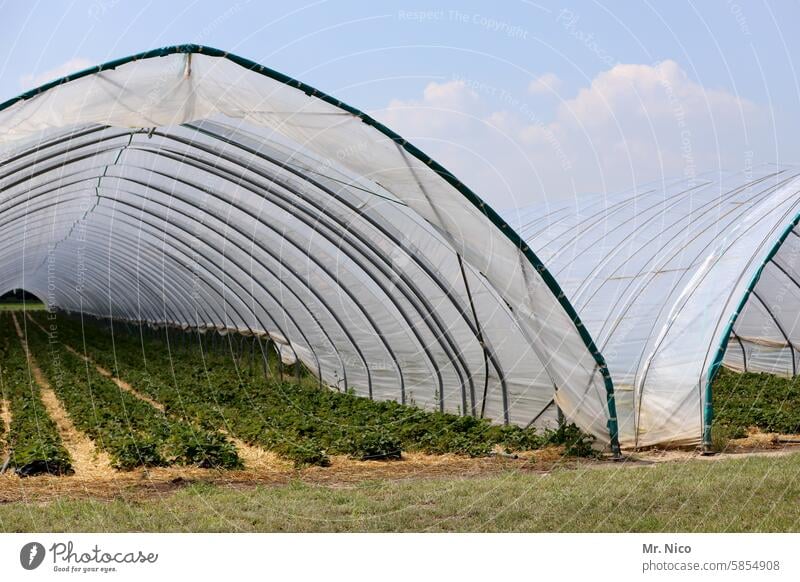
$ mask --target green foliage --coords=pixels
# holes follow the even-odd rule
[[[57,427],[48,414],[41,400],[38,387],[30,376],[26,357],[14,330],[10,315],[4,314],[0,318],[0,344],[2,351],[0,370],[3,398],[9,401],[12,422],[6,441],[12,453],[12,464],[18,471],[33,464],[42,463],[46,466],[46,472],[53,474],[69,474],[73,472],[70,458],[61,440]]]
[[[383,431],[379,430],[370,430],[350,438],[349,445],[349,455],[354,458],[360,460],[377,460],[400,459],[402,455],[402,446],[395,438]]]
[[[503,426],[494,426],[491,430],[496,433],[495,440],[504,448],[506,453],[511,453],[516,451],[535,450],[550,444],[547,439],[547,433],[541,433],[514,425],[505,425]]]
[[[122,439],[110,449],[113,453],[114,465],[117,469],[130,470],[140,466],[149,467],[165,466],[167,463],[159,451],[159,444],[156,440],[141,436],[137,439]]]
[[[774,432],[787,434],[800,433],[800,380],[759,373],[738,373],[722,368],[713,385],[714,425],[712,429],[712,438],[716,434],[719,441],[746,436],[748,428],[755,427],[765,432]]]
[[[74,320],[63,318],[58,321],[59,334],[67,344],[80,345],[85,342],[93,358],[106,368],[113,370],[139,390],[163,404],[170,415],[178,415],[203,426],[222,427],[247,443],[268,448],[298,464],[324,464],[331,454],[343,454],[360,459],[395,459],[404,451],[418,451],[433,454],[452,453],[476,457],[489,455],[498,447],[507,451],[533,450],[552,444],[567,444],[570,454],[595,454],[586,438],[568,442],[565,431],[552,433],[492,424],[489,420],[427,411],[390,401],[375,402],[355,395],[359,391],[350,385],[345,393],[320,388],[315,378],[304,374],[299,384],[287,372],[285,381],[279,381],[279,367],[273,348],[261,344],[269,356],[268,379],[260,361],[250,362],[252,352],[260,356],[261,348],[253,344],[242,344],[239,338],[211,339],[210,335],[189,334],[177,340],[173,334],[167,350],[163,337],[155,337],[150,332],[140,335],[137,327],[127,332],[124,325],[115,324],[114,352],[108,339],[108,329],[98,324],[86,324],[83,332]]]
[[[295,468],[302,468],[308,466],[318,466],[325,467],[330,466],[330,458],[326,452],[318,442],[313,439],[305,439],[299,442],[285,441],[275,446],[274,449],[283,457],[294,462]]]
[[[225,468],[229,469],[242,468],[243,464],[238,455],[235,445],[220,432],[208,430],[197,430],[185,424],[175,424],[168,441],[168,448],[171,452],[171,462],[183,465],[192,465],[204,468]]]
[[[545,438],[549,444],[560,445],[564,445],[565,449],[564,453],[566,456],[581,457],[591,457],[599,455],[593,448],[594,437],[583,433],[575,424],[565,424],[560,426],[555,431],[547,431]]]
[[[723,425],[715,422],[712,426],[711,433],[711,449],[717,452],[721,452],[725,450],[730,440],[732,439],[745,437],[748,434],[744,428],[738,428],[727,425]]]
[[[91,409],[107,426],[103,434],[91,435],[100,442],[121,440],[117,455],[120,466],[171,463],[233,467],[242,466],[233,446],[216,428],[221,427],[248,443],[271,449],[300,466],[329,463],[329,455],[345,454],[357,459],[387,459],[400,457],[402,451],[483,456],[499,449],[510,453],[562,445],[566,456],[596,456],[593,439],[571,424],[545,431],[492,424],[489,420],[427,411],[393,402],[375,402],[355,395],[364,391],[351,385],[344,392],[320,389],[315,378],[303,372],[299,384],[287,366],[282,382],[277,354],[271,345],[236,336],[218,337],[162,331],[141,333],[138,328],[115,324],[115,350],[108,340],[108,323],[87,323],[83,331],[79,322],[62,316],[58,321],[59,336],[67,343],[78,346],[85,342],[93,358],[165,406],[166,415],[149,411],[147,423],[138,411],[143,402],[131,403],[116,388],[103,398],[105,412]],[[715,423],[711,433],[719,444],[745,434],[748,427],[783,433],[800,432],[800,385],[791,380],[758,374],[736,374],[723,370],[714,385]],[[125,399],[124,414],[106,402],[112,396]],[[139,418],[143,420],[114,426],[113,419]],[[267,379],[261,358],[262,350],[268,356]],[[94,377],[90,390],[98,391],[100,380]],[[155,450],[139,443],[159,443]],[[43,313],[35,316],[45,324]],[[72,408],[84,407],[73,401]],[[89,415],[88,407],[79,414]]]
[[[162,466],[174,464],[209,466],[233,468],[242,466],[233,445],[222,435],[209,431],[195,430],[185,422],[165,413],[117,386],[112,380],[101,375],[96,369],[65,349],[59,341],[51,341],[45,333],[31,325],[28,329],[29,345],[37,361],[77,427],[88,435],[111,456],[114,466],[121,469],[130,469],[141,466]]]

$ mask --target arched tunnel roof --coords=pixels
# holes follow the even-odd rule
[[[796,350],[800,343],[800,232],[796,229],[800,214],[800,167],[759,166],[740,173],[724,173],[650,184],[615,195],[529,208],[519,214],[517,228],[559,281],[606,358],[614,380],[622,446],[709,442],[713,416],[711,385],[721,363],[736,369],[795,375],[797,371]]]
[[[3,289],[25,287],[61,309],[152,323],[269,334],[289,357],[297,358],[329,385],[379,399],[389,399],[525,425],[548,422],[560,406],[566,417],[608,444],[615,432],[613,387],[602,357],[563,292],[530,248],[493,210],[449,172],[405,140],[364,113],[287,76],[226,52],[187,44],[134,55],[60,79],[0,105],[0,279]]]

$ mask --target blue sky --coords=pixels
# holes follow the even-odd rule
[[[792,55],[800,53],[800,38],[794,33],[800,10],[790,2],[549,2],[330,2],[128,2],[121,0],[96,0],[85,2],[5,2],[0,5],[0,101],[72,69],[161,46],[193,42],[228,50],[296,77],[379,117],[449,167],[488,200],[503,209],[547,198],[562,198],[619,189],[662,177],[690,177],[723,168],[738,170],[762,162],[800,162],[800,145],[795,128],[800,120],[800,81]]]

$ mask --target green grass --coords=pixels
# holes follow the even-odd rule
[[[500,531],[656,532],[693,531],[732,532],[793,531],[800,529],[800,454],[777,457],[745,457],[633,467],[619,465],[559,470],[547,475],[508,473],[488,477],[406,481],[372,481],[344,488],[309,485],[298,482],[285,486],[236,489],[197,483],[174,493],[145,499],[89,500],[60,500],[37,505],[35,512],[27,503],[0,504],[0,531],[148,531],[169,532],[214,531],[291,531]]]
[[[0,303],[0,311],[42,311],[46,310],[46,304],[39,302],[28,302],[24,303],[20,302],[10,302],[6,303]]]

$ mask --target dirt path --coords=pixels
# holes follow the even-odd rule
[[[246,469],[253,469],[260,470],[267,469],[288,470],[292,465],[290,462],[280,458],[277,454],[262,448],[250,445],[238,438],[225,431],[220,431],[225,433],[226,437],[236,446],[238,453],[244,464]]]
[[[237,447],[239,455],[247,468],[269,469],[278,467],[287,469],[291,464],[279,458],[275,453],[248,444],[225,431],[220,431],[225,433],[226,437]],[[135,389],[132,385],[120,378],[85,354],[78,351],[62,341],[60,343],[65,349],[91,366],[94,366],[98,373],[114,382],[120,389],[149,404],[160,411],[165,413],[165,408],[163,404],[144,394]],[[50,333],[27,312],[25,317],[46,334]]]
[[[2,437],[0,437],[0,443],[2,443],[2,447],[0,447],[0,474],[2,469],[8,455],[10,455],[10,443],[9,443],[11,424],[12,419],[10,402],[5,399],[0,399],[0,422],[3,426],[3,430]]]
[[[115,375],[110,371],[94,361],[89,357],[63,342],[59,342],[67,351],[79,358],[91,366],[94,366],[98,373],[107,378],[112,380],[120,389],[129,393],[139,399],[146,402],[163,413],[165,409],[164,406],[159,402],[138,391],[132,386]],[[37,327],[45,333],[49,335],[48,331],[27,312],[26,317]]]
[[[11,413],[11,406],[9,401],[3,398],[0,402],[0,420],[2,422],[4,429],[4,434],[9,434],[11,425],[12,418]]]
[[[4,466],[11,453],[10,435],[12,418],[11,413],[11,402],[4,398],[5,392],[2,376],[0,376],[0,388],[2,388],[2,393],[0,393],[0,425],[2,425],[3,430],[0,436],[0,475],[4,470]],[[3,347],[7,346],[6,342]]]
[[[95,368],[99,374],[113,381],[120,389],[129,393],[138,399],[144,401],[163,413],[165,409],[163,404],[138,391],[128,383],[124,381],[99,364],[95,362],[89,357],[79,352],[70,346],[62,342],[61,345],[69,352]]]
[[[704,462],[714,462],[743,457],[781,456],[800,452],[800,435],[791,435],[771,433],[752,432],[747,438],[730,440],[724,451],[711,455],[705,455],[699,450],[665,449],[656,448],[639,451],[624,453],[629,464],[645,464],[679,462],[691,460],[696,460]]]
[[[40,397],[45,408],[57,427],[63,443],[70,455],[74,469],[77,475],[94,478],[108,477],[109,473],[114,473],[109,456],[95,447],[94,442],[76,428],[65,409],[41,371],[29,349],[23,332],[17,319],[16,314],[12,312],[12,317],[16,331],[26,355],[33,377],[40,390]]]

